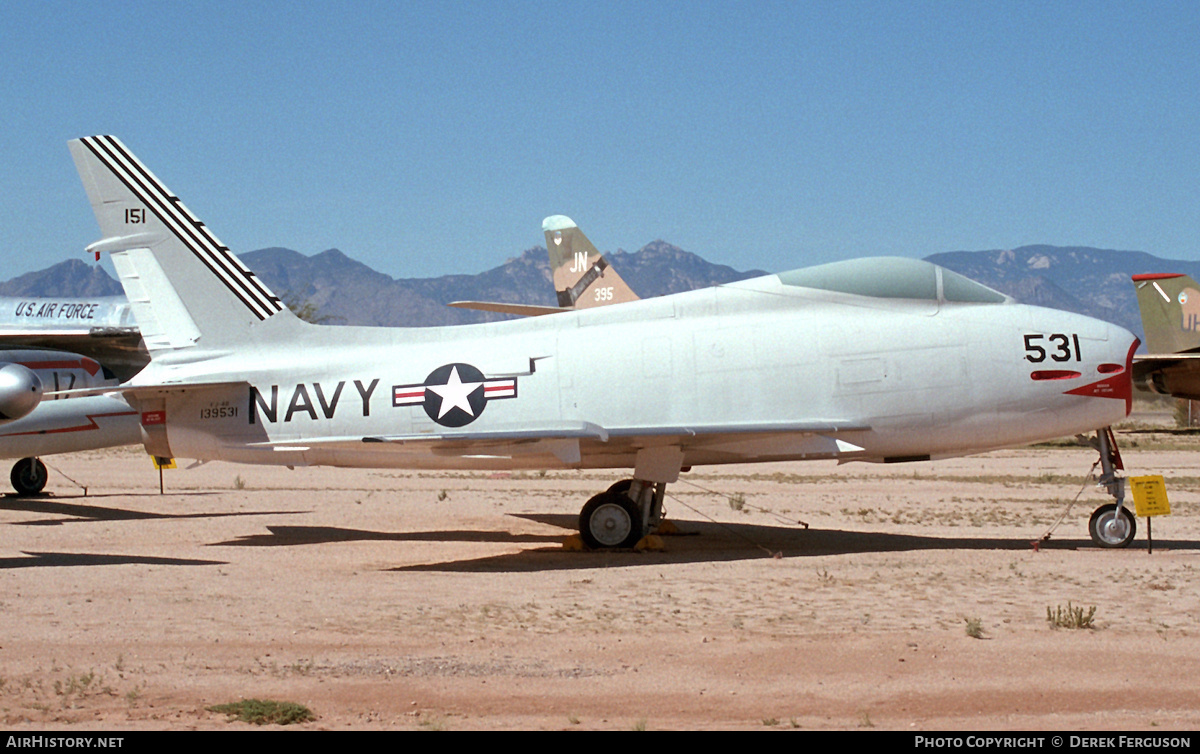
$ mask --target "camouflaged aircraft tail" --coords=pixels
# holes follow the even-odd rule
[[[1132,279],[1135,285],[1147,349],[1152,354],[1166,354],[1186,352],[1200,349],[1200,285],[1189,276],[1175,273],[1134,275]]]
[[[578,309],[639,300],[637,296],[571,219],[561,215],[548,217],[542,222],[559,306]]]

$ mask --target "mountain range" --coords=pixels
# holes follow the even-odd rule
[[[453,300],[477,300],[556,305],[546,250],[536,246],[494,268],[480,273],[406,279],[391,278],[333,249],[310,256],[285,248],[267,248],[240,255],[268,286],[291,304],[310,304],[326,324],[389,326],[422,326],[462,324],[500,319],[505,316],[446,307]],[[1143,252],[1035,245],[1008,250],[958,251],[933,254],[925,258],[1010,295],[1021,302],[1078,312],[1119,324],[1139,335],[1142,330],[1130,275],[1151,272],[1182,272],[1200,280],[1200,262],[1162,259]],[[640,297],[650,297],[721,284],[765,274],[762,270],[740,271],[710,262],[663,241],[655,241],[632,253],[621,250],[605,255]],[[101,268],[75,259],[0,283],[0,295],[18,297],[81,297],[122,294],[121,286]]]

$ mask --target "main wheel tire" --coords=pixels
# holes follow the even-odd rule
[[[585,544],[591,549],[625,548],[633,547],[642,537],[642,522],[639,508],[623,493],[605,492],[591,498],[582,509],[579,521],[580,534]]]
[[[631,488],[633,480],[631,479],[624,479],[612,484],[606,492],[626,494]]]
[[[1123,548],[1128,546],[1133,540],[1136,534],[1136,519],[1124,506],[1120,506],[1119,513],[1117,504],[1106,504],[1096,509],[1089,520],[1089,534],[1094,544],[1099,547],[1106,548]]]
[[[36,458],[24,458],[17,461],[14,465],[10,474],[10,481],[15,491],[22,496],[39,494],[44,488],[48,479],[48,473],[45,464]]]

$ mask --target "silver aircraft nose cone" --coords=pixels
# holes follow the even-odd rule
[[[14,420],[28,415],[41,401],[43,389],[41,381],[37,374],[20,364],[9,363],[0,367],[0,420]]]

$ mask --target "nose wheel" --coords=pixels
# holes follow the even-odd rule
[[[1096,509],[1089,520],[1089,533],[1093,542],[1099,547],[1110,548],[1123,548],[1128,546],[1133,540],[1136,534],[1136,520],[1127,509],[1116,504],[1106,504]]]
[[[40,494],[45,487],[48,480],[48,473],[45,464],[37,458],[23,458],[16,462],[12,468],[10,475],[10,482],[19,496],[30,496]]]

